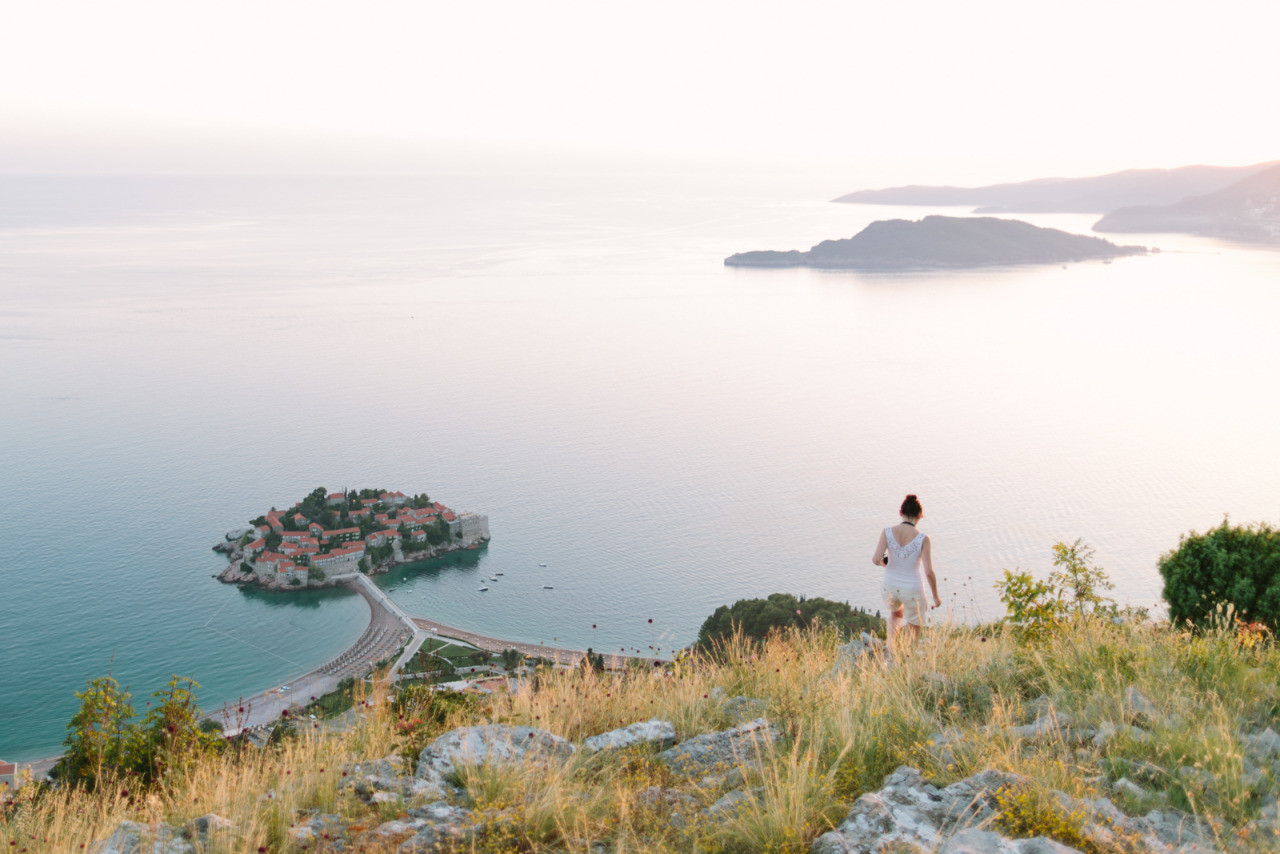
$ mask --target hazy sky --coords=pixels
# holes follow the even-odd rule
[[[361,168],[431,168],[430,152],[496,150],[509,147],[831,163],[869,158],[990,164],[994,174],[1052,169],[1064,174],[1137,166],[1246,163],[1280,158],[1279,74],[1274,38],[1280,27],[1280,5],[1271,0],[1199,2],[971,0],[967,2],[600,2],[529,0],[473,2],[246,2],[5,0],[0,56],[0,172]]]

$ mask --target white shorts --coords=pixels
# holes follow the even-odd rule
[[[928,604],[923,590],[916,588],[905,588],[885,584],[882,588],[882,593],[885,609],[891,613],[902,609],[904,622],[909,625],[923,627],[927,625]]]

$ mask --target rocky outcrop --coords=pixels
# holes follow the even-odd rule
[[[1012,852],[1019,854],[1063,854],[1079,850],[1045,838],[1010,839],[995,832],[1001,790],[1012,792],[1029,787],[1029,781],[1015,774],[989,770],[941,788],[926,781],[915,768],[901,767],[886,779],[880,790],[860,796],[843,822],[835,830],[818,837],[811,849],[812,854],[872,854],[896,846],[906,850],[938,851],[953,854]],[[1079,834],[1099,850],[1145,851],[1154,854],[1206,854],[1216,851],[1209,829],[1192,816],[1175,811],[1154,810],[1142,817],[1128,817],[1105,798],[1084,801],[1057,792],[1058,808],[1065,814],[1079,818]]]
[[[695,736],[659,754],[657,759],[677,774],[690,779],[697,779],[701,788],[713,788],[732,784],[745,779],[748,773],[763,766],[763,752],[778,738],[778,732],[766,719],[759,718],[728,730]]]
[[[183,838],[177,830],[164,822],[150,825],[131,821],[124,821],[119,824],[110,836],[95,844],[91,850],[93,854],[194,854],[194,847]]]
[[[588,753],[644,746],[670,747],[677,740],[674,726],[668,721],[655,720],[637,723],[605,733],[587,738],[582,745],[583,751]]]
[[[566,759],[576,751],[572,743],[547,731],[531,727],[493,724],[460,728],[439,737],[421,751],[416,776],[419,783],[414,792],[419,794],[428,793],[443,797],[452,790],[452,779],[457,773],[458,765],[509,764]]]

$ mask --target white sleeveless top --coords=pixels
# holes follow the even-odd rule
[[[893,528],[885,528],[889,559],[885,572],[884,585],[907,590],[918,590],[923,592],[925,585],[922,567],[922,550],[925,537],[924,532],[918,532],[914,538],[905,545],[899,545],[894,536]]]

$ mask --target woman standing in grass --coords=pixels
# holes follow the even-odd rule
[[[916,495],[908,494],[900,508],[901,523],[884,529],[879,538],[873,557],[873,564],[885,566],[883,593],[885,607],[888,612],[888,641],[891,652],[896,648],[898,634],[904,623],[913,640],[918,637],[926,623],[927,610],[941,606],[931,559],[931,542],[929,537],[917,530],[917,524],[923,516],[922,507]],[[926,596],[926,581],[933,604],[928,606]]]

